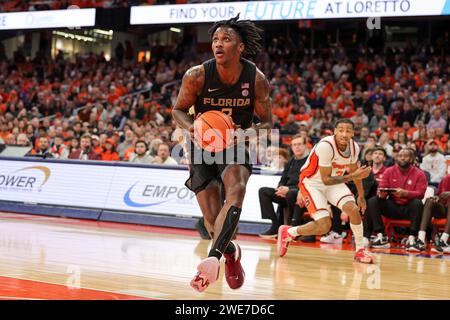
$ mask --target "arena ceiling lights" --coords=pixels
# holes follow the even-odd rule
[[[131,7],[130,25],[213,22],[233,17],[240,13],[240,19],[249,19],[254,21],[279,20],[322,19],[351,18],[385,17],[431,16],[450,15],[450,0],[298,0],[296,1],[258,1],[190,4],[180,5],[163,5],[137,6]]]
[[[57,10],[35,11],[4,13],[0,13],[0,30],[34,29],[49,28],[73,28],[94,26],[95,24],[96,9],[70,9],[66,10]]]

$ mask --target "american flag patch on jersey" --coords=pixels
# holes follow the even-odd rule
[[[242,83],[241,88],[244,89],[249,89],[249,83]]]

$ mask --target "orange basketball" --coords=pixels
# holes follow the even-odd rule
[[[219,152],[227,148],[231,141],[234,131],[234,126],[231,117],[219,111],[213,110],[201,114],[194,122],[194,138],[198,146],[200,146],[205,150],[209,152]]]

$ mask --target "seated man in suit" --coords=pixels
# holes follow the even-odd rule
[[[290,224],[295,209],[298,190],[298,182],[300,170],[307,158],[309,151],[306,145],[306,138],[300,135],[295,135],[291,141],[291,147],[293,155],[289,160],[285,167],[279,182],[277,188],[267,187],[263,187],[259,189],[259,197],[262,216],[263,219],[270,219],[272,223],[271,227],[260,235],[260,237],[269,237],[273,238],[277,236],[279,226],[282,224]],[[274,210],[273,203],[277,203],[282,208],[287,210],[286,215],[284,214],[284,210],[279,210],[279,214],[283,214],[284,218],[277,216]]]

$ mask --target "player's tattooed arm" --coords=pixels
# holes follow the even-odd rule
[[[352,180],[356,182],[366,178],[371,173],[371,167],[364,166],[360,167],[356,166],[356,168],[351,166],[349,175],[339,176],[331,176],[332,172],[332,167],[324,167],[320,166],[320,172],[322,180],[325,185],[334,185],[342,183],[346,183]]]
[[[342,183],[346,183],[352,180],[353,180],[353,178],[351,174],[350,175],[340,176],[331,176],[332,172],[332,167],[324,167],[320,166],[319,168],[322,180],[325,185],[334,185]]]
[[[256,70],[255,93],[255,112],[260,119],[260,123],[255,126],[255,129],[271,129],[273,125],[272,122],[272,110],[270,96],[270,86],[268,81],[262,72],[257,68]]]
[[[189,109],[194,105],[197,98],[200,94],[204,84],[205,78],[205,71],[203,65],[198,65],[187,70],[182,80],[182,84],[174,107],[172,113],[172,115],[177,125],[186,130],[190,130],[193,125],[193,118],[188,115]]]

